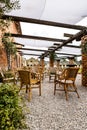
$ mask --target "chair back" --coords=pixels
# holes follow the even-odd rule
[[[22,83],[26,84],[30,84],[31,75],[30,71],[26,70],[18,70],[19,76]]]
[[[50,67],[49,70],[50,74],[55,74],[56,72],[56,68],[54,67]]]
[[[75,67],[68,67],[70,68],[66,68],[65,71],[65,80],[70,80],[75,81],[77,73],[78,73],[79,68]]]

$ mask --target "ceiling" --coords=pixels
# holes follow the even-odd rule
[[[74,24],[86,26],[87,25],[85,21],[84,25],[82,24],[84,23],[78,22],[80,21],[87,16],[87,0],[31,0],[27,0],[25,3],[25,0],[20,0],[20,4],[21,8],[17,10],[14,10],[8,14],[21,17],[29,18],[33,18],[34,19],[50,21],[57,22],[74,25]],[[26,35],[41,36],[52,38],[58,38],[66,40],[70,37],[64,37],[64,33],[73,34],[75,34],[80,31],[79,30],[63,28],[51,26],[35,24],[21,22],[22,34]],[[54,42],[53,41],[37,40],[21,38],[15,38],[16,42],[26,45],[24,47],[37,49],[48,50],[48,47],[53,46],[54,46]],[[79,48],[66,47],[62,47],[62,49],[60,49],[56,52],[75,54],[81,54],[81,49]],[[36,51],[22,50],[24,53],[29,54],[42,54],[42,52]],[[69,44],[80,45],[81,42],[80,41],[78,42],[75,40]],[[23,56],[27,58],[31,57],[28,55]],[[65,55],[60,55],[63,56]],[[38,57],[37,55],[36,57]],[[58,55],[59,57],[59,54]],[[31,56],[32,58],[32,55]]]

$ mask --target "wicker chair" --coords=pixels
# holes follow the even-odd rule
[[[16,83],[15,76],[12,72],[7,72],[3,73],[1,70],[0,75],[0,82],[4,83],[8,83],[13,82],[15,84]]]
[[[18,70],[20,80],[21,86],[20,87],[20,91],[22,89],[23,85],[26,85],[26,94],[29,89],[29,102],[31,100],[32,94],[32,89],[35,88],[39,88],[39,94],[41,97],[41,77],[37,78],[34,77],[33,79],[32,74],[30,71],[26,70]]]
[[[75,67],[71,68],[73,67],[68,67],[70,68],[66,68],[60,75],[56,75],[55,77],[54,84],[54,96],[56,91],[56,90],[61,91],[65,91],[66,100],[68,100],[68,92],[76,92],[79,99],[79,93],[78,95],[76,84],[75,86],[75,81],[79,68]],[[57,88],[56,84],[57,86],[57,83],[59,88]],[[60,88],[63,87],[63,89]]]

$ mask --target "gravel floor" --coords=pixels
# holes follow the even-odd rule
[[[49,80],[48,77],[45,78],[42,84],[42,96],[38,96],[38,89],[33,89],[33,92],[32,97],[33,95],[31,102],[28,102],[26,94],[24,92],[24,97],[23,95],[25,106],[25,112],[27,107],[26,117],[26,122],[28,127],[29,125],[30,129],[31,130],[87,130],[87,88],[82,86],[81,85],[81,76],[79,73],[76,79],[76,83],[78,90],[78,92],[80,96],[80,98],[77,98],[77,94],[75,93],[69,93],[69,101],[66,101],[65,97],[65,93],[61,91],[62,92],[57,91],[55,97],[53,93],[54,89],[54,85],[52,81],[49,84]]]

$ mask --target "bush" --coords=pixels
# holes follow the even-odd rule
[[[18,95],[18,91],[17,87],[12,85],[6,84],[2,84],[0,87],[0,130],[13,130],[20,129],[24,127],[25,127],[25,125],[23,121],[24,120],[24,116],[22,111],[22,107],[18,104],[20,104],[19,96]]]

